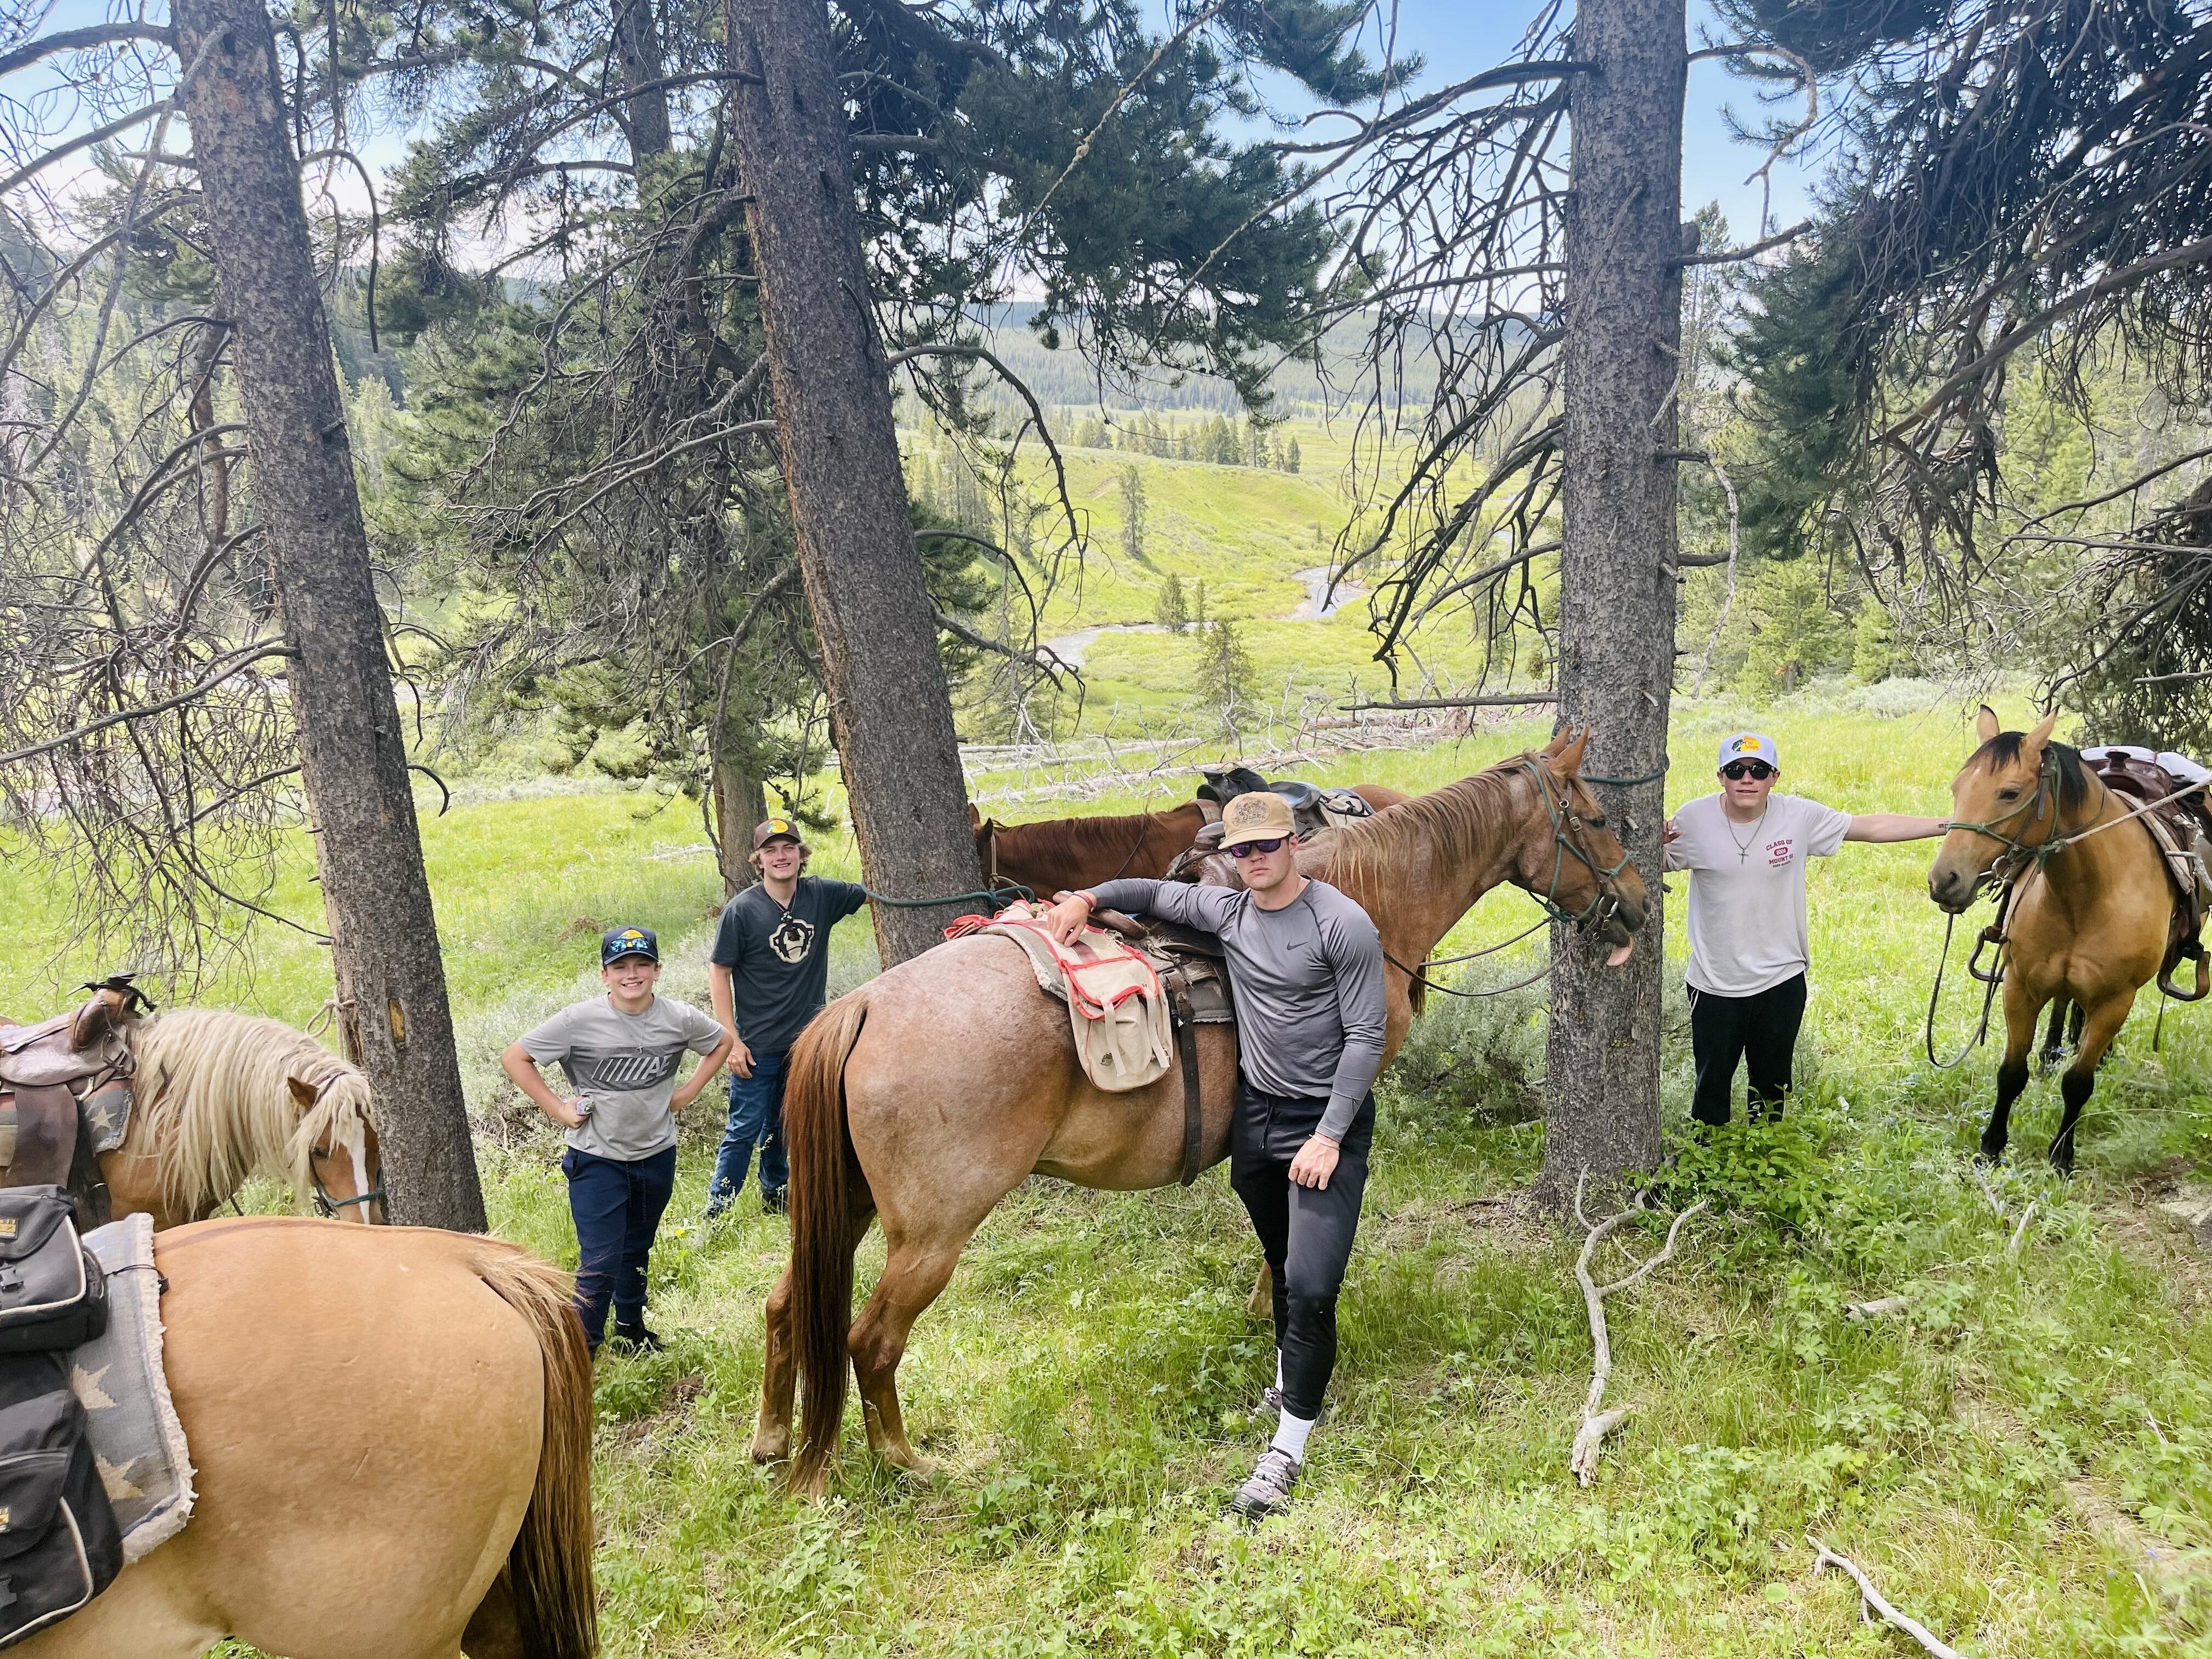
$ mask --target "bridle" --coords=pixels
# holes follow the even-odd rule
[[[323,1218],[337,1219],[343,1210],[357,1206],[364,1206],[364,1220],[367,1205],[386,1201],[386,1191],[380,1168],[378,1182],[372,1188],[349,1198],[340,1199],[332,1196],[323,1182],[317,1164],[319,1160],[337,1156],[337,1152],[319,1145],[310,1148],[308,1155],[311,1200],[317,1214]],[[324,1093],[338,1079],[335,1073],[316,1090],[315,1101],[319,1103]]]
[[[1632,861],[1625,848],[1620,860],[1602,866],[1589,850],[1583,834],[1587,827],[1603,827],[1603,817],[1586,825],[1573,811],[1570,791],[1556,791],[1537,756],[1525,753],[1516,761],[1534,779],[1552,827],[1554,864],[1545,893],[1534,896],[1545,915],[1528,928],[1504,942],[1458,956],[1429,960],[1418,968],[1409,967],[1386,950],[1383,957],[1419,986],[1449,995],[1473,1000],[1500,995],[1530,986],[1551,974],[1551,961],[1528,978],[1498,987],[1472,991],[1444,985],[1427,977],[1427,969],[1474,961],[1516,945],[1553,921],[1565,922],[1582,932],[1613,919],[1624,906],[1616,879]],[[1556,897],[1567,858],[1571,855],[1590,870],[1598,888],[1589,904],[1578,912],[1568,910]]]
[[[1604,827],[1602,816],[1587,825],[1573,810],[1570,789],[1555,790],[1553,781],[1536,756],[1525,754],[1518,759],[1534,781],[1553,830],[1553,867],[1547,890],[1537,900],[1553,920],[1570,923],[1582,932],[1614,919],[1625,903],[1618,890],[1618,878],[1632,861],[1625,848],[1619,860],[1604,866],[1590,853],[1584,839],[1585,829]],[[1591,872],[1596,888],[1589,904],[1577,913],[1559,903],[1558,892],[1569,854]]]

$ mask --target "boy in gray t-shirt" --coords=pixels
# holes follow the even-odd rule
[[[602,976],[609,994],[567,1006],[509,1046],[501,1057],[502,1067],[518,1087],[566,1131],[563,1161],[580,1249],[574,1300],[594,1353],[600,1344],[611,1302],[617,1341],[633,1348],[658,1348],[661,1341],[643,1324],[648,1256],[673,1186],[677,1137],[673,1113],[690,1104],[720,1068],[731,1041],[714,1018],[688,1004],[657,996],[658,943],[651,930],[618,927],[602,938]],[[574,1094],[566,1102],[548,1088],[538,1067],[560,1064]],[[675,1078],[686,1048],[704,1057],[680,1086]]]

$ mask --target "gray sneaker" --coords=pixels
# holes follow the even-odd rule
[[[1271,1383],[1266,1387],[1261,1398],[1261,1405],[1263,1411],[1279,1413],[1283,1405],[1283,1397],[1279,1388]]]
[[[1301,1466],[1286,1453],[1271,1447],[1262,1454],[1253,1474],[1240,1487],[1232,1500],[1232,1507],[1243,1516],[1256,1521],[1286,1510]]]

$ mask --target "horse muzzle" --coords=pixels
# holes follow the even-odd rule
[[[1989,873],[1985,871],[1966,871],[1938,864],[1929,872],[1928,886],[1930,900],[1945,913],[1954,915],[1965,913],[1974,903]]]

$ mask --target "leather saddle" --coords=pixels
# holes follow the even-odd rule
[[[28,1026],[0,1023],[0,1157],[9,1186],[50,1185],[70,1188],[79,1198],[80,1215],[94,1226],[107,1221],[107,1193],[99,1176],[91,1121],[127,1114],[129,1082],[135,1068],[128,1027],[153,1004],[126,974],[86,984],[94,995],[80,1007]]]
[[[2160,853],[2173,896],[2167,944],[2157,981],[2162,992],[2178,1001],[2199,1001],[2212,993],[2212,968],[2201,937],[2208,910],[2212,910],[2212,804],[2207,801],[2205,786],[2172,798],[2189,787],[2156,763],[2142,756],[2111,750],[2084,758],[2084,763],[2112,792],[2136,806],[2152,806],[2141,817]],[[2194,987],[2185,990],[2173,983],[2172,974],[2185,961],[2195,964]]]
[[[1340,822],[1371,817],[1375,809],[1354,790],[1341,787],[1324,789],[1302,780],[1268,780],[1247,767],[1219,763],[1201,768],[1201,781],[1194,794],[1206,818],[1188,849],[1179,854],[1166,872],[1166,879],[1194,880],[1189,871],[1218,851],[1221,836],[1220,809],[1238,795],[1269,790],[1279,795],[1290,805],[1297,838],[1302,842]]]

